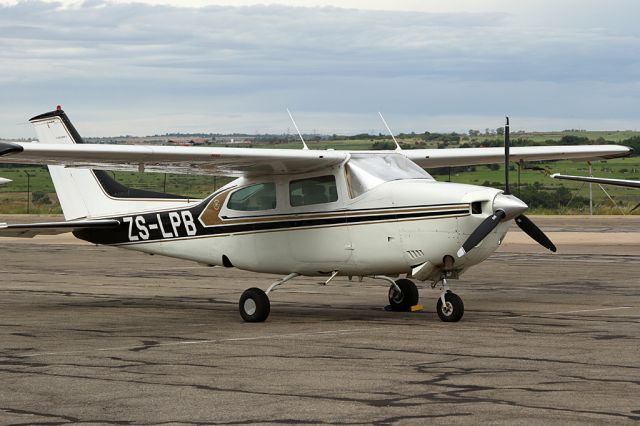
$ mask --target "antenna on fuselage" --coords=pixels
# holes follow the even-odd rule
[[[380,113],[382,112],[378,112],[379,115],[388,131],[396,145],[396,151],[400,151],[402,150],[400,146],[392,132],[382,114]]]
[[[304,151],[309,149],[305,142],[301,133],[291,113],[288,108],[286,109],[295,128],[302,142]]]

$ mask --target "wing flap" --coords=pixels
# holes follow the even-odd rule
[[[0,223],[0,237],[12,237],[31,238],[37,235],[56,235],[82,229],[97,229],[114,228],[120,226],[120,221],[113,219],[105,219],[101,220],[70,221],[66,222],[47,222],[24,224],[14,224]]]

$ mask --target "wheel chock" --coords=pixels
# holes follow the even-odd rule
[[[424,310],[424,306],[419,304],[411,306],[408,310],[404,311],[405,312],[417,312],[422,311]],[[391,305],[386,305],[383,309],[386,311],[393,311],[393,309]]]

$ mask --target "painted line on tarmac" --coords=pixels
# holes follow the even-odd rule
[[[542,313],[531,313],[519,315],[512,316],[513,318],[530,317],[535,317],[551,315],[558,315],[580,313],[595,312],[610,311],[614,310],[631,309],[635,307],[629,306],[623,306],[621,307],[598,308],[592,309],[587,309],[568,311],[562,311]]]
[[[276,339],[282,339],[304,337],[323,336],[340,335],[368,331],[389,329],[386,327],[377,327],[375,328],[343,329],[314,332],[305,332],[267,335],[206,340],[200,340],[169,342],[146,345],[132,345],[116,347],[99,348],[73,351],[51,352],[45,352],[29,354],[13,355],[24,358],[28,358],[42,356],[61,356],[83,354],[88,353],[127,350],[142,348],[170,347],[173,346],[192,345],[211,344],[229,342],[235,342]]]
[[[551,315],[564,314],[581,313],[588,312],[609,311],[613,310],[630,309],[634,307],[628,306],[624,306],[622,307],[598,308],[599,309],[585,309],[581,310],[565,311],[555,312],[536,314],[539,315]]]

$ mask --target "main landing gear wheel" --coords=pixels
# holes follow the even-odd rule
[[[398,279],[395,283],[401,290],[399,293],[394,285],[390,286],[388,297],[391,308],[395,311],[408,311],[413,306],[417,304],[419,299],[419,293],[415,284],[411,281],[407,279]]]
[[[437,312],[440,319],[445,322],[455,322],[459,321],[462,317],[464,312],[464,305],[461,298],[454,293],[447,291],[444,296],[445,301],[444,305],[442,302],[442,298],[438,298],[437,305]]]
[[[248,288],[241,296],[239,302],[239,311],[244,321],[249,322],[262,322],[266,320],[270,312],[270,302],[266,293],[262,290],[258,288]]]

